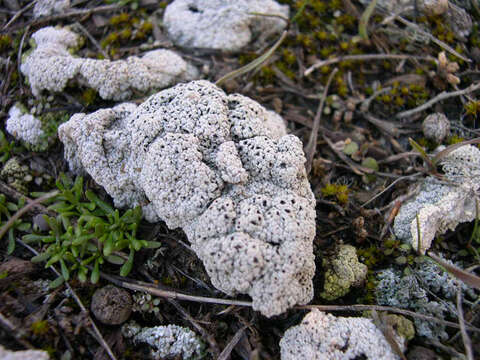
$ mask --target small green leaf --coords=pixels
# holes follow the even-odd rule
[[[154,249],[158,248],[162,246],[162,244],[161,242],[153,241],[149,241],[145,242],[148,243],[143,247],[150,249]]]
[[[88,200],[92,201],[94,203],[100,208],[107,214],[113,214],[114,212],[114,210],[110,205],[103,201],[98,198],[92,191],[88,190],[87,190],[85,194]]]
[[[83,178],[80,176],[79,175],[76,179],[72,188],[74,194],[77,201],[78,202],[79,202],[82,196],[83,188]]]
[[[47,268],[56,263],[62,259],[62,254],[55,254],[49,259],[45,266],[45,268]]]
[[[377,162],[374,158],[370,157],[366,157],[362,162],[362,166],[369,168],[375,171],[378,171],[379,169],[379,167]]]
[[[367,40],[368,40],[368,34],[367,30],[368,22],[376,6],[377,2],[377,0],[372,0],[364,11],[360,18],[358,27],[359,35],[362,39]]]
[[[103,255],[107,257],[111,255],[114,250],[114,240],[112,234],[110,233],[105,242],[103,249]]]
[[[19,211],[18,210],[18,206],[15,204],[10,202],[9,201],[6,205],[8,209],[9,210],[13,212]]]
[[[54,289],[62,285],[65,281],[65,278],[64,280],[63,276],[59,276],[54,280],[50,282],[49,287],[50,289]]]
[[[17,229],[20,231],[26,232],[27,231],[31,228],[31,223],[25,223],[23,222],[19,224],[16,228]]]
[[[357,143],[353,141],[345,145],[343,152],[347,155],[351,155],[358,151],[359,148]]]
[[[132,245],[135,250],[135,251],[139,251],[142,247],[142,245],[141,241],[140,241],[136,239],[132,239],[131,242]]]
[[[34,234],[27,234],[22,237],[22,241],[23,241],[26,243],[40,242],[45,236]],[[54,238],[53,235],[51,238],[55,239]]]
[[[12,254],[15,249],[15,241],[14,232],[12,228],[8,230],[8,241],[7,254],[10,255]]]
[[[105,259],[110,263],[116,265],[121,265],[125,263],[125,261],[122,257],[115,255],[110,255],[105,257]]]
[[[95,236],[100,239],[105,233],[105,227],[103,222],[102,222],[95,225]]]
[[[47,252],[45,252],[31,258],[31,261],[35,263],[37,263],[45,261],[51,257],[51,254]]]
[[[99,265],[99,261],[98,258],[95,262],[93,270],[91,274],[91,275],[90,279],[91,283],[95,284],[98,282],[100,275]]]
[[[60,259],[61,269],[62,274],[63,278],[67,281],[69,280],[69,271],[63,259]]]
[[[131,249],[128,258],[129,259],[125,262],[121,268],[120,272],[120,276],[124,277],[128,275],[132,269],[134,257],[134,251],[132,250]]]
[[[87,278],[88,270],[86,267],[82,266],[81,266],[78,273],[78,278],[82,283],[86,282]]]

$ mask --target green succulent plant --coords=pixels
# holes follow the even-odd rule
[[[100,275],[100,267],[106,261],[113,264],[121,265],[120,276],[126,276],[131,271],[135,252],[143,248],[156,248],[160,246],[160,242],[141,240],[137,238],[137,231],[143,213],[140,207],[129,209],[122,213],[105,202],[90,190],[83,191],[83,177],[77,177],[74,183],[62,174],[55,184],[61,192],[50,201],[54,202],[47,208],[58,213],[56,217],[43,216],[50,229],[48,234],[29,234],[22,237],[25,242],[39,242],[47,245],[46,249],[40,254],[31,259],[34,263],[46,261],[45,268],[55,264],[60,264],[61,276],[55,280],[52,286],[58,285],[71,278],[74,273],[80,281],[85,282],[90,271],[90,281],[94,283],[98,282]],[[128,255],[122,254],[123,250],[128,251]]]

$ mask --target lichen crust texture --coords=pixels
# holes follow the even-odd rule
[[[196,68],[182,59],[179,55],[172,51],[164,49],[158,49],[147,52],[141,57],[131,56],[123,60],[110,61],[76,57],[71,54],[71,50],[77,48],[81,42],[80,36],[67,28],[56,28],[49,26],[36,31],[31,37],[36,47],[25,55],[20,68],[22,73],[27,77],[34,95],[38,97],[43,90],[55,92],[60,92],[66,87],[68,82],[73,80],[81,84],[95,89],[103,99],[124,100],[130,97],[133,91],[147,92],[152,90],[164,88],[180,82],[192,80],[198,77],[198,72]]]
[[[140,105],[125,103],[110,109],[103,109],[89,115],[77,114],[59,128],[59,136],[65,147],[65,156],[74,172],[87,173],[111,195],[117,207],[142,206],[145,218],[150,221],[164,220],[170,228],[183,228],[193,249],[204,264],[214,286],[228,294],[247,293],[253,298],[253,308],[268,316],[278,315],[296,304],[306,304],[313,296],[312,280],[315,268],[312,244],[315,233],[315,200],[308,181],[304,165],[305,161],[301,140],[292,135],[287,135],[283,119],[275,113],[267,110],[251,99],[238,94],[228,95],[210,82],[201,80],[175,86],[153,95]]]
[[[238,51],[255,39],[262,41],[271,35],[280,32],[286,28],[289,14],[289,9],[287,5],[281,5],[272,0],[175,0],[166,7],[163,21],[168,34],[174,43],[183,47],[216,49],[231,52]]]
[[[397,360],[401,359],[393,351],[381,331],[374,324],[371,319],[358,317],[358,318],[337,317],[314,309],[307,315],[299,325],[289,328],[285,333],[280,342],[281,354],[281,360],[351,360],[355,359],[380,360]],[[403,346],[404,342],[403,338],[395,336],[396,340]]]
[[[476,216],[476,204],[479,200],[478,191],[480,187],[480,148],[470,145],[466,145],[452,151],[441,159],[440,164],[445,174],[445,182],[433,177],[428,177],[421,183],[420,190],[416,197],[404,204],[395,218],[394,231],[396,237],[406,242],[410,242],[414,248],[423,254],[429,249],[435,237],[445,233],[449,230],[454,230],[458,224],[475,220]]]

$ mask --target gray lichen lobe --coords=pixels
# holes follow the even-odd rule
[[[338,317],[314,309],[307,315],[300,324],[287,330],[280,342],[281,360],[347,360],[361,358],[372,360],[395,360],[400,359],[393,351],[382,333],[374,324],[371,319]],[[403,340],[397,337],[402,346]]]
[[[411,243],[413,247],[423,254],[430,248],[432,242],[436,235],[440,235],[449,230],[454,230],[459,223],[473,221],[476,215],[476,203],[479,199],[478,192],[480,185],[480,149],[471,145],[465,145],[453,151],[442,159],[441,164],[445,174],[445,181],[441,181],[433,177],[428,177],[421,185],[418,195],[413,199],[402,206],[394,221],[394,233],[399,239]],[[420,236],[417,232],[420,228]]]
[[[238,0],[234,1],[224,0],[176,0],[167,6],[164,16],[164,24],[169,36],[176,45],[186,47],[216,49],[227,51],[237,51],[247,45],[256,37],[264,39],[273,34],[278,33],[286,28],[289,11],[288,6],[279,4],[272,0]]]
[[[10,108],[9,112],[9,116],[6,122],[6,131],[17,139],[21,140],[33,146],[40,145],[41,141],[45,134],[42,128],[42,121],[31,114],[23,111],[23,109],[17,104]]]
[[[70,49],[79,47],[81,37],[66,28],[45,27],[31,35],[36,47],[25,56],[21,66],[22,73],[27,77],[34,95],[39,96],[42,90],[58,92],[63,90],[71,79],[95,89],[103,99],[123,100],[129,97],[133,90],[144,92],[155,89],[160,89],[174,84],[178,82],[192,80],[198,76],[197,70],[172,51],[163,49],[149,51],[141,57],[131,56],[124,60],[110,61],[75,57],[71,54]]]
[[[228,294],[247,293],[253,298],[253,307],[267,316],[279,314],[296,304],[306,304],[313,296],[312,278],[315,270],[312,243],[315,231],[315,201],[309,185],[304,166],[305,161],[301,141],[293,135],[286,135],[282,118],[242,95],[226,95],[223,91],[207,81],[197,81],[186,84],[181,84],[152,96],[139,106],[126,103],[110,109],[103,109],[89,115],[77,114],[59,128],[59,137],[65,145],[65,156],[74,172],[88,172],[113,198],[117,207],[142,205],[147,219],[151,221],[161,219],[171,228],[181,227],[186,233],[194,250],[203,262],[214,286]]]
[[[151,355],[152,359],[159,360],[167,358],[176,358],[180,357],[185,360],[190,360],[201,359],[203,354],[204,345],[194,332],[187,328],[175,325],[159,326],[148,328],[142,328],[133,321],[122,326],[122,332],[125,337],[131,338],[134,343],[147,343],[151,348]]]

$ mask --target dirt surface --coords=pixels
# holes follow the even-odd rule
[[[443,15],[425,14],[420,7],[395,17],[376,9],[366,22],[366,33],[358,28],[367,7],[354,0],[281,1],[290,5],[291,19],[285,39],[265,64],[220,85],[226,92],[243,94],[282,115],[291,133],[296,135],[304,142],[311,185],[317,201],[317,233],[314,242],[317,270],[314,280],[315,296],[310,304],[329,305],[336,315],[362,316],[377,305],[375,293],[378,271],[392,267],[400,271],[412,271],[421,257],[393,236],[392,223],[401,204],[408,200],[412,185],[434,171],[410,145],[409,137],[430,153],[439,145],[449,146],[479,136],[480,93],[479,4],[476,0],[453,2],[466,8],[473,23],[469,34],[465,36]],[[46,25],[70,26],[86,40],[76,54],[82,57],[120,59],[156,48],[172,48],[200,69],[201,77],[213,82],[264,54],[279,39],[274,37],[263,44],[254,43],[240,53],[230,54],[202,49],[180,49],[171,44],[161,23],[162,14],[169,1],[148,0],[74,1],[68,12],[34,19],[29,1],[4,0],[0,7],[0,119],[4,136],[0,140],[0,158],[3,167],[12,157],[18,161],[17,173],[4,175],[0,181],[1,226],[8,230],[0,242],[0,344],[11,350],[45,349],[56,359],[142,359],[150,352],[146,346],[135,346],[122,336],[120,325],[103,325],[89,311],[94,292],[103,286],[113,283],[130,291],[144,289],[151,293],[140,311],[134,311],[130,317],[143,326],[176,324],[194,330],[205,344],[205,359],[280,359],[279,341],[285,330],[301,321],[307,310],[296,308],[269,320],[240,303],[249,301],[248,296],[239,296],[226,305],[212,303],[205,299],[230,299],[211,285],[202,264],[191,250],[183,233],[169,229],[163,224],[139,223],[137,239],[159,242],[159,248],[137,250],[127,278],[118,277],[120,266],[106,262],[97,266],[90,262],[85,282],[77,269],[70,269],[69,281],[54,288],[48,284],[66,272],[61,263],[54,263],[56,274],[41,261],[33,263],[29,260],[50,245],[45,242],[25,242],[25,234],[45,234],[51,226],[38,214],[57,215],[48,202],[29,204],[38,194],[53,191],[61,173],[69,174],[62,147],[55,135],[57,126],[74,114],[114,106],[114,102],[102,100],[95,91],[75,84],[68,85],[65,91],[35,98],[19,69],[19,59],[30,49],[29,40],[32,33]],[[471,350],[473,358],[480,357],[479,292],[462,300],[464,323],[476,329],[467,332],[471,345],[457,327],[447,326],[447,338],[440,341],[417,336],[409,342],[405,353],[408,359],[461,358]],[[368,267],[367,280],[343,297],[330,301],[320,298],[324,284],[323,259],[341,244],[354,245],[360,261]],[[477,274],[480,263],[480,233],[474,223],[466,223],[436,239],[431,250]],[[4,129],[9,109],[18,101],[49,125],[50,132],[46,151],[36,151],[11,137]],[[443,112],[450,121],[450,132],[442,139],[425,138],[421,122],[428,114]],[[111,198],[89,178],[84,177],[81,201],[88,201],[83,192],[89,188],[104,202],[111,204]],[[7,220],[25,205],[28,211],[11,226]],[[137,93],[132,100],[140,104],[148,94]],[[174,297],[178,293],[198,297],[190,301]],[[439,321],[460,322],[453,313]],[[128,249],[118,253],[123,265],[128,257]],[[372,305],[360,310],[346,307],[354,304]]]

